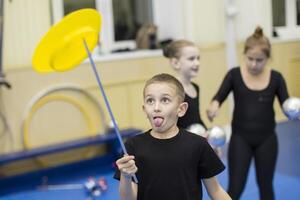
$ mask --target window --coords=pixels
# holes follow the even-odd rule
[[[300,36],[300,0],[272,0],[272,16],[273,22],[274,36],[278,36],[281,38],[295,38]]]
[[[284,0],[273,0],[272,8],[273,10],[273,27],[277,27],[286,26],[286,19],[285,14],[286,16],[285,9],[285,4]]]
[[[297,0],[296,4],[297,2],[296,6],[297,20],[297,26],[300,26],[300,0]]]
[[[142,24],[147,23],[151,23],[153,22],[152,15],[152,11],[151,0],[114,0],[112,1],[114,17],[113,15],[114,23],[114,37],[116,41],[133,40],[135,39],[135,36],[138,30],[141,26]]]
[[[103,24],[103,28],[101,33],[102,45],[101,49],[103,53],[110,53],[116,51],[122,51],[130,49],[135,49],[136,46],[135,41],[136,34],[139,28],[142,24],[149,23],[153,23],[152,12],[152,0],[97,0],[98,4],[97,10],[100,10],[103,16]]]
[[[116,51],[124,51],[133,49],[136,47],[135,40],[136,35],[138,30],[143,24],[148,23],[153,23],[153,19],[152,0],[75,0],[52,0],[53,22],[54,23],[58,22],[61,18],[69,13],[79,9],[86,8],[93,8],[101,11],[103,19],[102,26],[104,27],[101,32],[101,37],[100,52],[104,54],[110,53]]]

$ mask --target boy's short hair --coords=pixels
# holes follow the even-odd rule
[[[145,90],[150,84],[162,82],[160,83],[166,83],[172,85],[173,85],[176,90],[176,93],[178,97],[180,103],[182,103],[184,101],[185,97],[185,92],[183,86],[179,80],[178,82],[178,79],[171,75],[166,73],[162,73],[154,76],[148,80],[146,81],[143,92],[143,95],[145,95]]]

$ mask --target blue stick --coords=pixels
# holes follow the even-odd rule
[[[94,62],[92,56],[90,52],[87,44],[84,38],[83,41],[87,53],[90,61],[90,63],[93,69],[93,71],[96,77],[98,85],[100,89],[102,94],[107,108],[110,116],[113,123],[114,129],[117,135],[117,137],[121,146],[122,150],[123,150],[124,154],[127,154],[127,151],[122,139],[119,129],[113,114],[108,100],[106,95],[98,73]],[[138,181],[136,176],[134,173],[133,178],[136,184]]]

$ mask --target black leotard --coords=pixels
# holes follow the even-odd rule
[[[250,90],[245,84],[242,78],[240,68],[234,68],[227,73],[219,90],[213,99],[218,101],[221,105],[231,91],[233,91],[234,99],[234,109],[232,123],[232,133],[229,145],[228,154],[228,163],[229,181],[228,194],[235,200],[239,199],[246,183],[248,172],[252,158],[254,158],[256,171],[256,175],[260,194],[260,199],[267,200],[274,200],[273,180],[278,151],[278,146],[277,137],[275,133],[275,119],[273,105],[275,96],[277,96],[281,105],[289,97],[284,79],[279,72],[272,70],[269,84],[265,89],[259,90]]]
[[[202,120],[200,116],[200,111],[199,102],[200,90],[198,85],[194,83],[192,83],[195,88],[197,93],[196,97],[193,98],[186,94],[185,95],[185,99],[184,101],[188,103],[188,108],[184,116],[179,118],[177,123],[178,127],[185,128],[186,128],[191,125],[196,123],[201,124],[205,129],[206,127]]]
[[[284,79],[280,73],[276,71],[272,70],[271,75],[270,81],[268,85],[265,89],[261,90],[252,90],[247,87],[244,82],[241,75],[240,68],[234,68],[228,72],[219,90],[213,99],[218,101],[220,104],[224,101],[231,90],[233,91],[234,99],[234,108],[232,124],[232,128],[238,133],[249,133],[254,132],[262,134],[268,132],[274,132],[275,126],[275,121],[273,105],[275,96],[278,96],[281,105],[288,97],[288,94],[286,85]]]

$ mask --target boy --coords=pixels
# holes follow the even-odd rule
[[[188,105],[184,100],[185,94],[182,84],[174,77],[168,74],[159,74],[147,81],[143,91],[144,99],[143,109],[149,119],[152,129],[141,135],[128,139],[126,143],[128,154],[116,161],[118,168],[114,178],[120,179],[120,195],[122,200],[198,200],[202,198],[201,178],[211,199],[218,199],[222,200],[231,199],[219,184],[215,176],[224,170],[224,166],[207,142],[205,138],[188,132],[177,127],[177,122],[178,118],[184,115],[187,109]],[[132,176],[135,172],[139,183],[137,184],[132,181]]]

